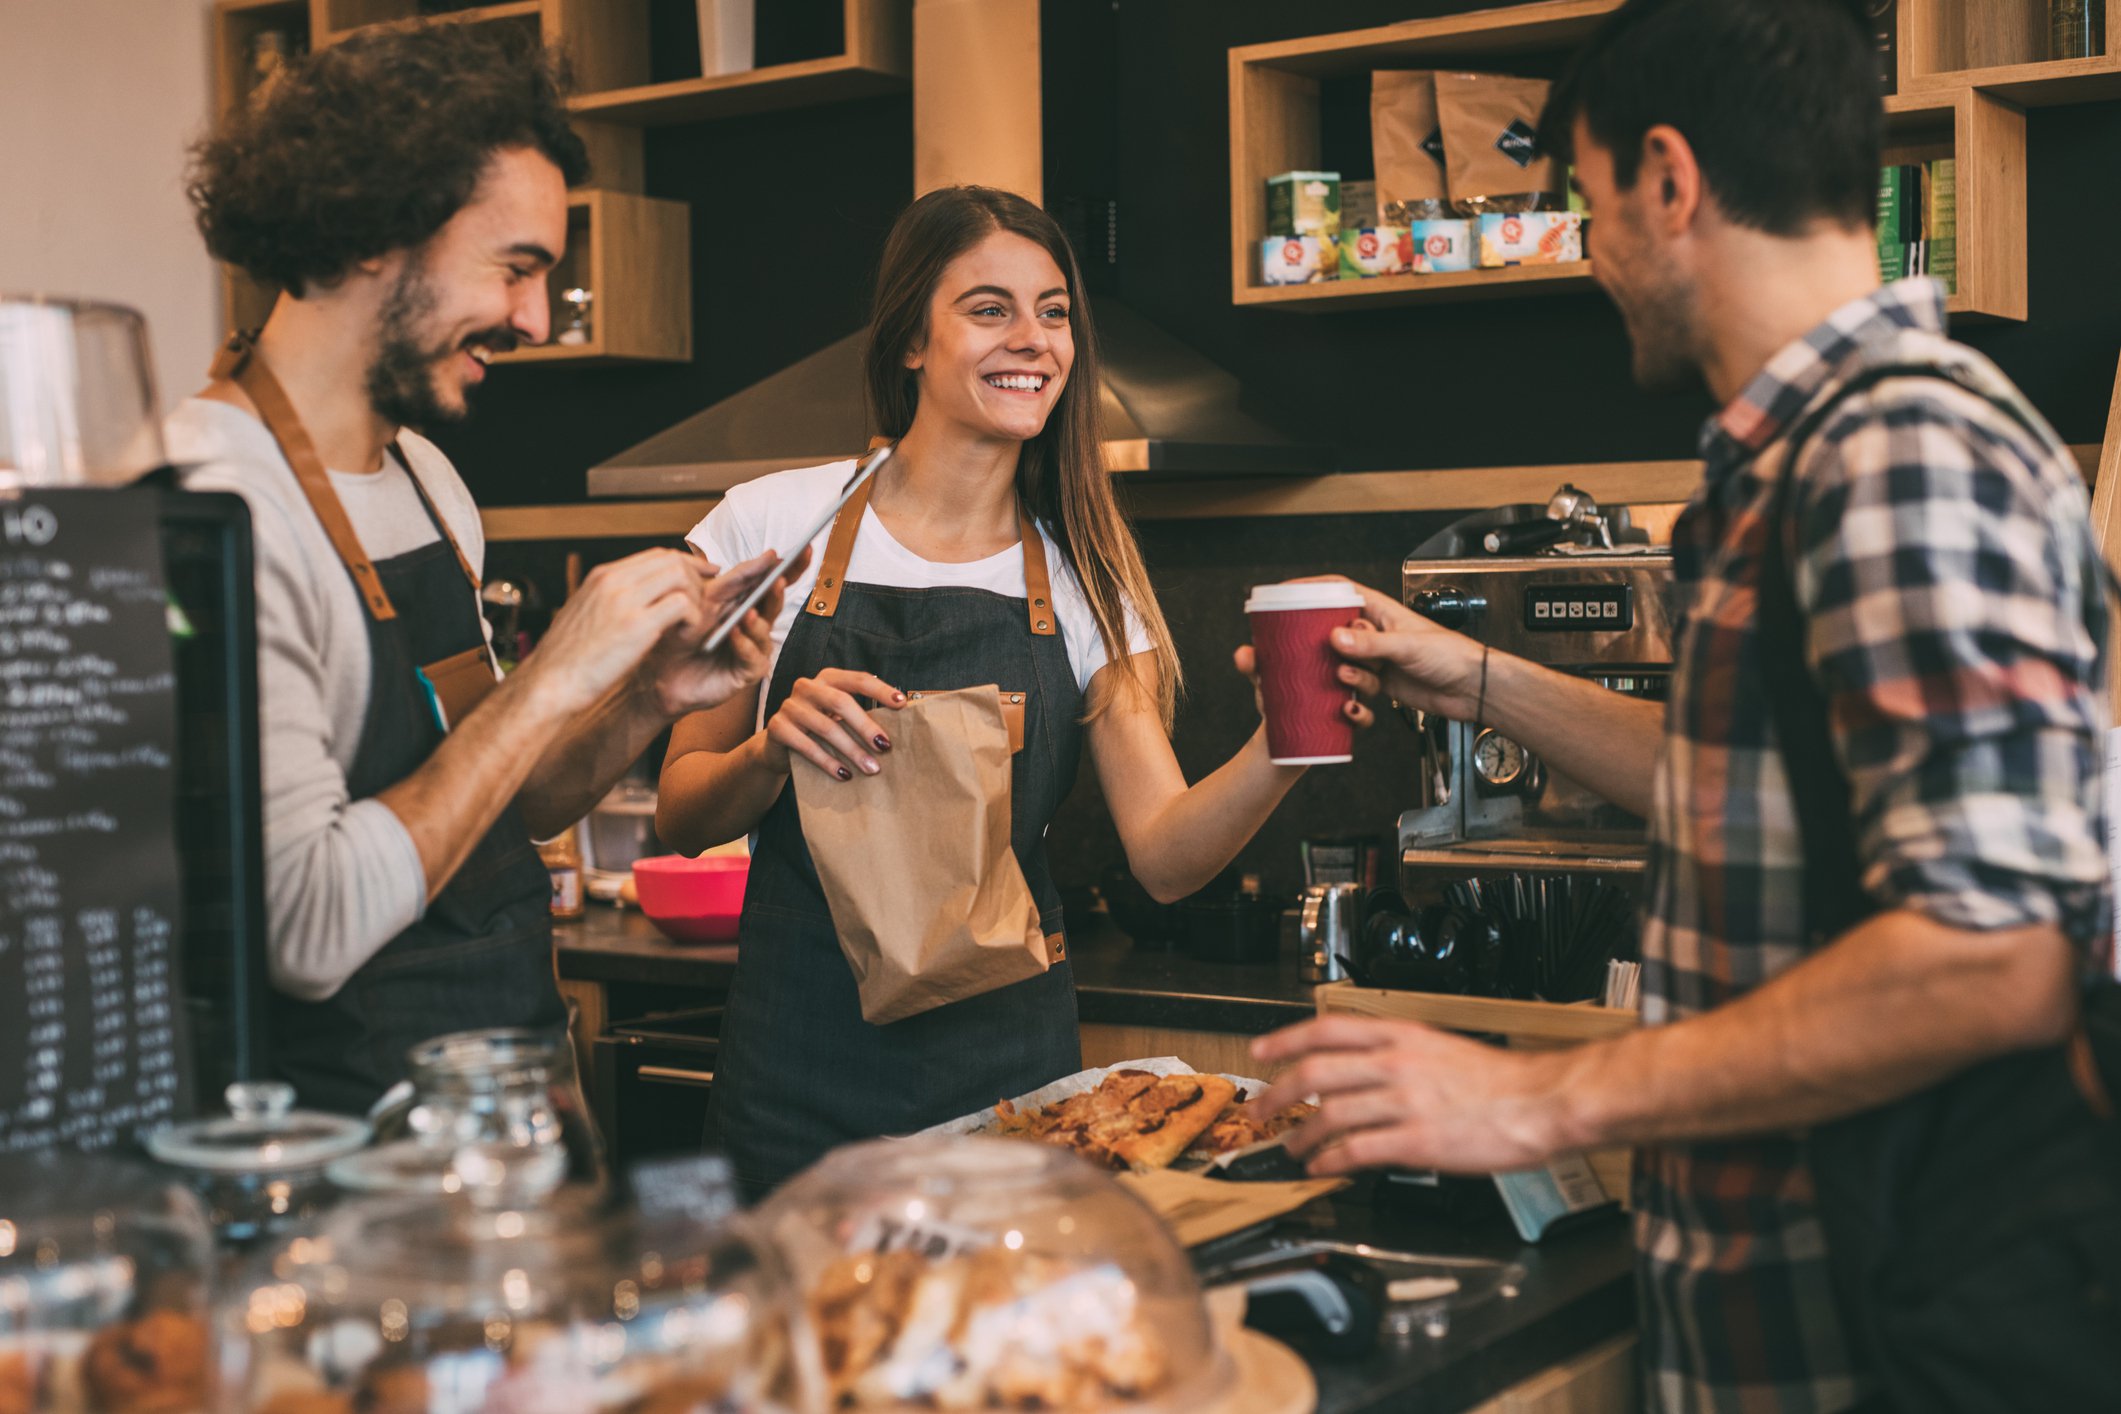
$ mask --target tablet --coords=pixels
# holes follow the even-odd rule
[[[702,646],[701,652],[710,653],[719,648],[778,579],[777,567],[796,557],[823,532],[858,489],[890,458],[894,447],[887,445],[878,449],[859,464],[837,497],[826,505],[803,533],[790,545],[778,548],[775,571],[769,571],[717,625]]]

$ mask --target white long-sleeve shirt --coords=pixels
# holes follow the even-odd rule
[[[366,612],[346,570],[270,433],[256,417],[230,404],[194,398],[179,405],[165,426],[169,453],[189,490],[234,492],[246,499],[253,522],[258,641],[264,839],[272,982],[285,993],[310,1001],[329,997],[389,940],[421,917],[427,896],[424,868],[404,823],[378,799],[351,800],[347,781],[368,709],[371,667]],[[438,539],[404,468],[387,456],[383,472],[329,473],[367,555],[380,562]],[[430,441],[406,431],[399,444],[475,572],[483,570],[483,533],[474,501],[447,459]]]

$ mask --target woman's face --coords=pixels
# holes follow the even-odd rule
[[[942,417],[982,437],[1022,442],[1040,434],[1064,387],[1072,365],[1071,299],[1063,273],[1043,246],[1013,233],[995,232],[957,258],[945,270],[929,303],[926,344],[906,355],[906,366],[918,371],[920,390],[917,418]]]

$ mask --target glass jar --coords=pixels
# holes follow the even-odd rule
[[[339,1193],[324,1174],[327,1164],[362,1148],[371,1138],[367,1123],[347,1116],[294,1109],[294,1087],[280,1081],[247,1081],[231,1084],[225,1091],[228,1115],[171,1126],[149,1136],[146,1147],[155,1159],[185,1171],[193,1188],[205,1202],[210,1223],[223,1245],[239,1250],[259,1239],[286,1231],[320,1214]]]
[[[88,1409],[190,1414],[210,1407],[209,1329],[205,1304],[211,1257],[211,1236],[197,1200],[182,1185],[140,1166],[102,1156],[0,1154],[0,1410],[41,1414]]]
[[[353,1414],[357,1411],[516,1414],[709,1414],[718,1411],[814,1408],[793,1358],[796,1307],[776,1259],[733,1217],[726,1166],[694,1160],[692,1189],[724,1200],[712,1206],[612,1205],[578,1190],[531,1208],[493,1206],[477,1185],[450,1199],[397,1196],[353,1199],[334,1211],[314,1236],[293,1240],[236,1286],[219,1309],[226,1409],[257,1414]]]
[[[1209,1319],[1193,1267],[1160,1219],[1112,1176],[1059,1149],[1004,1139],[918,1138],[872,1142],[836,1150],[769,1199],[755,1214],[806,1300],[810,1353],[827,1385],[828,1407],[845,1409],[916,1407],[1199,1411],[1214,1408],[1231,1392],[1234,1366]]]
[[[2105,0],[2048,0],[2049,38],[2049,60],[2089,59],[2104,53],[2104,36]]]
[[[602,1148],[584,1100],[571,1041],[566,1032],[519,1029],[490,1029],[447,1034],[414,1047],[408,1057],[411,1076],[401,1103],[384,1107],[376,1120],[378,1145],[334,1162],[327,1171],[334,1183],[359,1192],[450,1193],[460,1188],[459,1156],[475,1153],[508,1165],[517,1182],[540,1194],[569,1183],[595,1185],[603,1178]]]

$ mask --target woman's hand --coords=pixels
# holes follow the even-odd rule
[[[855,771],[875,775],[882,769],[878,756],[891,750],[889,736],[857,699],[857,694],[894,709],[905,705],[905,694],[871,674],[828,667],[815,678],[800,678],[766,726],[765,760],[770,767],[784,773],[792,769],[792,758],[798,755],[841,781],[852,781]]]
[[[1337,678],[1357,694],[1344,704],[1343,712],[1358,729],[1366,729],[1375,722],[1374,714],[1362,699],[1376,695],[1380,690],[1380,681],[1375,674],[1352,663],[1343,662],[1337,670]],[[1264,721],[1265,709],[1258,678],[1256,650],[1248,644],[1235,650],[1233,660],[1237,670],[1251,680],[1255,697],[1255,706]]]

